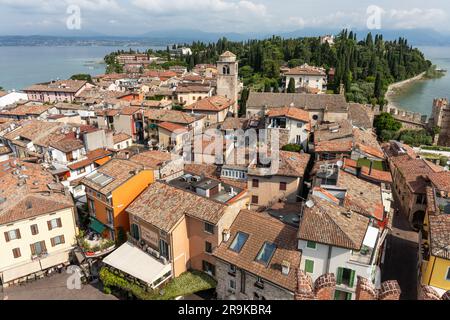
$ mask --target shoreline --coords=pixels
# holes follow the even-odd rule
[[[388,107],[392,107],[400,109],[404,108],[394,102],[393,102],[391,98],[399,94],[399,91],[403,89],[409,85],[415,82],[422,80],[426,74],[426,72],[422,72],[422,73],[416,76],[399,82],[393,83],[389,86],[385,94],[385,99],[387,102],[386,106]]]

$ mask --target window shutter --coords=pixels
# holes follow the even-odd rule
[[[52,228],[51,221],[47,221],[48,229],[49,231],[53,229]]]
[[[17,239],[21,239],[21,234],[19,229],[17,229],[15,230],[16,234],[16,237]]]
[[[60,236],[61,244],[64,244],[65,242],[65,240],[64,235],[62,235]]]
[[[41,241],[41,246],[44,252],[48,251],[47,250],[46,246],[45,241]]]
[[[353,270],[352,269],[350,277],[349,286],[350,287],[352,288],[354,285],[355,276],[356,272]]]
[[[347,293],[346,296],[346,300],[351,300],[352,298],[352,293]]]
[[[31,252],[33,256],[36,255],[36,249],[34,244],[31,244],[30,246]]]
[[[10,241],[9,234],[8,232],[4,232],[6,242],[9,242]]]
[[[58,218],[57,221],[57,225],[58,227],[62,227],[62,225],[61,218]]]
[[[55,238],[51,238],[50,241],[51,239],[51,246],[54,247],[55,245]]]
[[[339,299],[340,291],[336,290],[335,291],[334,296],[334,300],[338,300]]]
[[[339,286],[340,285],[342,284],[343,268],[340,268],[339,266],[337,273],[337,277],[336,282]]]

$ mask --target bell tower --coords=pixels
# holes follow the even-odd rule
[[[217,65],[218,72],[217,83],[217,95],[225,97],[234,101],[233,108],[234,117],[238,117],[238,93],[239,89],[238,74],[238,62],[235,55],[229,51],[225,51],[219,58]]]

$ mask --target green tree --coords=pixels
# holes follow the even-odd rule
[[[71,80],[77,80],[86,81],[90,83],[92,83],[92,78],[90,74],[75,74],[70,77]]]
[[[376,78],[375,82],[374,93],[375,98],[380,99],[382,96],[382,85],[381,74],[379,73],[378,72]]]
[[[381,136],[382,131],[391,131],[395,132],[399,131],[402,127],[402,124],[393,117],[390,113],[383,112],[375,118],[374,122],[374,126],[376,129],[378,135]]]
[[[296,152],[299,152],[304,148],[300,145],[294,144],[288,144],[284,146],[280,149],[284,151]]]
[[[295,93],[296,91],[295,85],[295,81],[292,77],[289,81],[288,87],[287,89],[287,93]]]
[[[239,105],[240,106],[239,111],[239,117],[245,116],[246,114],[246,106],[249,95],[249,89],[246,87],[242,90],[241,97]]]

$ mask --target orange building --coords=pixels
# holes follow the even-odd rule
[[[138,163],[123,159],[112,159],[92,173],[86,176],[81,182],[86,188],[86,193],[89,210],[93,222],[91,226],[94,230],[111,239],[116,240],[118,233],[121,229],[125,232],[129,232],[129,220],[126,208],[151,184],[155,181],[153,170],[148,170]]]

